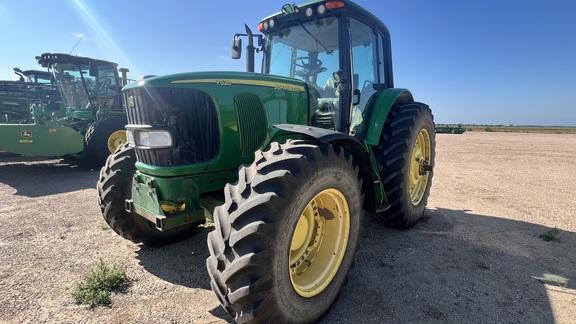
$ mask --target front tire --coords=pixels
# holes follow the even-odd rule
[[[384,126],[380,141],[374,152],[389,205],[387,211],[375,214],[391,226],[405,228],[413,226],[420,220],[424,212],[429,194],[432,181],[435,155],[435,132],[432,112],[426,104],[413,102],[402,105],[394,105],[391,110]]]
[[[336,299],[352,265],[357,246],[363,209],[362,181],[358,174],[358,167],[351,156],[341,147],[309,141],[290,141],[285,144],[274,143],[268,152],[257,152],[253,165],[240,167],[238,183],[225,186],[225,204],[216,208],[214,215],[215,229],[207,237],[210,256],[207,260],[207,266],[211,279],[211,286],[225,309],[238,323],[304,323],[317,321],[330,307]]]
[[[115,152],[117,148],[127,142],[125,127],[127,123],[127,118],[123,116],[106,116],[93,123],[88,129],[85,136],[85,150],[84,154],[86,162],[90,163],[96,166],[100,166],[104,165],[109,155]]]
[[[102,167],[97,187],[99,198],[99,203],[103,217],[106,222],[116,233],[129,240],[136,243],[142,243],[148,246],[160,246],[171,243],[188,237],[198,224],[189,224],[162,232],[154,227],[152,223],[137,214],[126,211],[125,206],[125,200],[131,198],[132,179],[136,170],[135,165],[136,159],[134,149],[129,147],[128,144],[124,144],[113,154],[108,157],[106,164]]]

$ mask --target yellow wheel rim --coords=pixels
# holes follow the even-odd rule
[[[412,152],[410,167],[409,182],[410,197],[413,205],[418,205],[423,198],[430,178],[430,164],[432,151],[431,148],[431,140],[429,132],[425,129],[421,129],[416,139]]]
[[[291,283],[296,292],[303,297],[312,297],[321,293],[329,284],[337,273],[344,256],[348,242],[350,227],[350,211],[346,200],[341,191],[332,188],[324,190],[317,195],[308,203],[297,224],[292,237],[289,263]]]
[[[123,144],[127,142],[126,130],[118,130],[111,134],[108,139],[107,144],[108,150],[109,148],[110,153],[114,153],[117,148]]]

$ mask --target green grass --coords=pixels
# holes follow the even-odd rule
[[[550,241],[554,241],[558,240],[556,236],[559,234],[559,230],[557,228],[553,228],[555,229],[552,229],[543,234],[540,234],[539,237],[548,242]]]
[[[116,289],[121,287],[126,284],[128,279],[125,267],[118,267],[116,264],[111,267],[107,265],[100,259],[95,270],[92,270],[82,281],[78,283],[72,294],[77,303],[88,305],[92,307],[100,305],[109,306],[111,303],[111,292]]]

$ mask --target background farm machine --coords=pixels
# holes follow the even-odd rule
[[[442,124],[438,124],[436,125],[435,126],[435,131],[436,133],[457,134],[462,134],[466,131],[466,127],[461,124],[456,125]]]
[[[13,70],[18,76],[18,81],[0,81],[0,123],[19,123],[28,121],[30,113],[30,107],[33,103],[44,102],[57,107],[63,103],[60,93],[55,85],[53,85],[50,73],[48,71],[30,70],[23,71],[17,67]]]
[[[83,159],[95,165],[102,165],[109,154],[126,141],[125,129],[126,119],[120,90],[127,82],[127,69],[120,69],[121,78],[116,63],[85,57],[54,53],[46,53],[36,58],[39,64],[50,71],[52,84],[37,85],[51,89],[49,93],[39,91],[33,96],[31,91],[15,95],[23,98],[17,112],[4,113],[3,119],[0,119],[0,150],[28,156],[69,157]],[[27,110],[21,109],[24,104]]]

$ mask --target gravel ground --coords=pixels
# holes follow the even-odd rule
[[[576,202],[573,186],[576,182],[576,135],[543,134],[487,133],[468,132],[462,135],[438,134],[436,166],[429,206],[423,220],[412,229],[400,231],[388,228],[367,215],[355,267],[351,270],[348,285],[321,323],[576,323]],[[137,245],[123,239],[110,230],[100,216],[95,185],[99,170],[87,170],[55,160],[44,160],[1,155],[0,163],[0,322],[97,323],[226,323],[230,320],[211,291],[204,263],[208,253],[205,242],[209,229],[202,229],[189,239],[166,247],[153,249]],[[70,294],[76,285],[99,261],[126,266],[131,284],[113,296],[113,306],[91,308],[76,304]],[[556,241],[545,242],[539,236],[553,228],[560,230]]]

